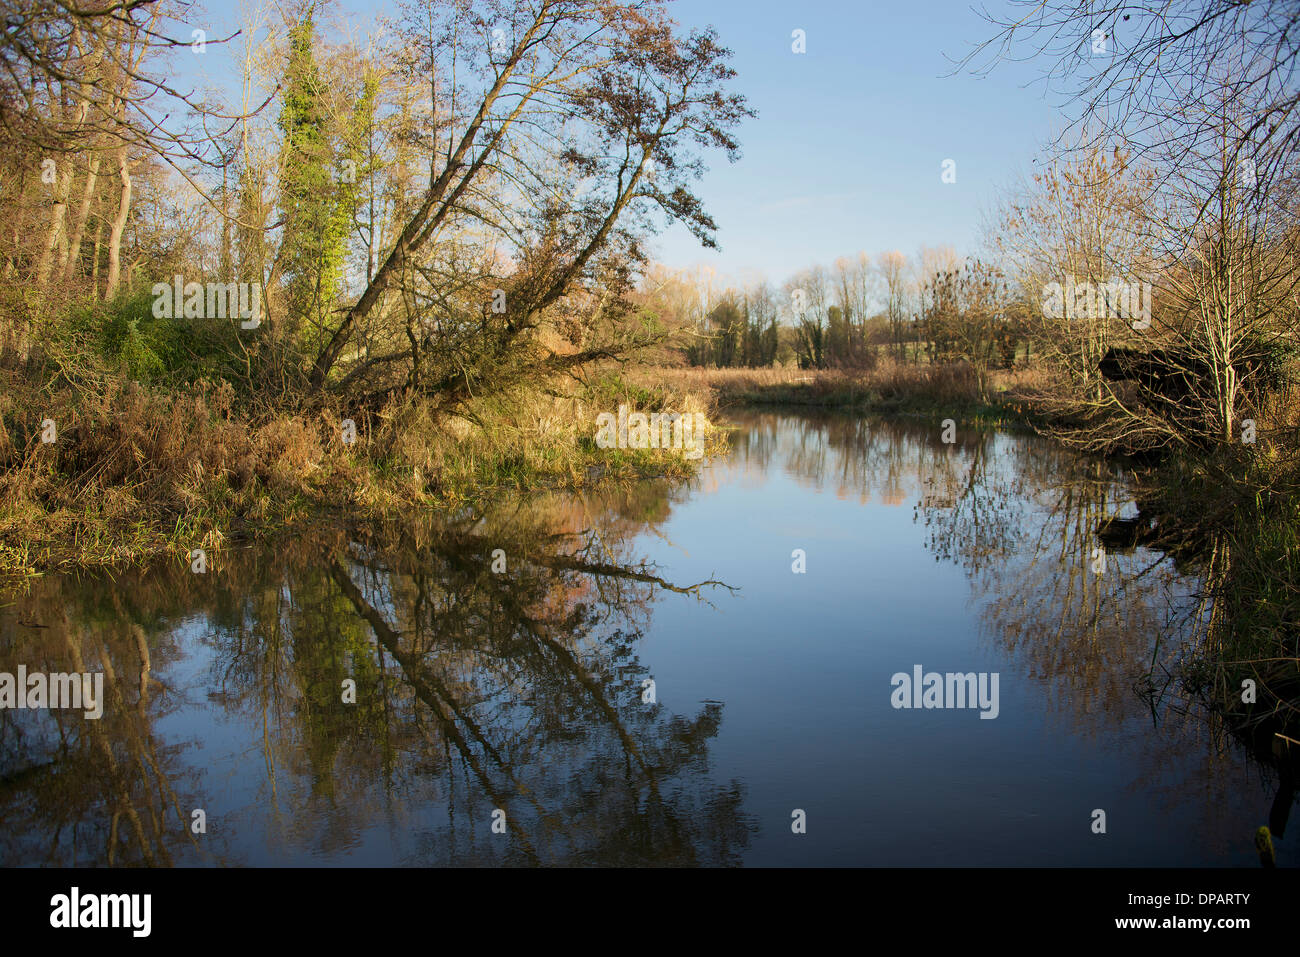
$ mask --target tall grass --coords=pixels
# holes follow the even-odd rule
[[[119,371],[99,369],[93,388],[77,388],[66,380],[51,389],[44,369],[0,367],[0,574],[28,574],[34,569],[140,561],[164,551],[186,556],[195,547],[217,548],[232,535],[269,535],[329,511],[349,520],[459,504],[510,490],[569,487],[643,475],[688,475],[696,464],[669,450],[605,450],[594,445],[596,415],[625,403],[644,411],[709,412],[700,395],[634,386],[610,374],[581,385],[550,383],[470,401],[453,415],[434,413],[427,401],[398,398],[374,415],[356,415],[356,443],[344,442],[345,409],[255,412],[238,406],[231,386],[199,383],[187,388],[140,384]],[[42,421],[53,420],[58,441],[41,443]]]
[[[975,371],[965,362],[924,364],[901,362],[886,356],[869,370],[801,370],[793,368],[742,369],[674,368],[644,368],[628,373],[633,382],[711,394],[719,405],[794,405],[841,408],[882,413],[933,412],[976,415],[990,413],[1013,418],[1031,411],[1033,393],[1043,386],[1043,373],[1036,369],[992,372],[987,394],[981,395]]]

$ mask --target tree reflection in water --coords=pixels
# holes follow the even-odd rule
[[[1191,791],[1204,792],[1201,804],[1210,813],[1230,805],[1225,793],[1244,784],[1274,797],[1271,817],[1275,833],[1295,795],[1270,748],[1237,733],[1182,686],[1183,667],[1200,642],[1214,639],[1215,604],[1210,600],[1227,564],[1222,541],[1164,552],[1145,547],[1109,548],[1098,532],[1110,519],[1134,514],[1133,494],[1120,467],[1037,438],[992,430],[959,430],[955,444],[942,443],[940,422],[879,420],[831,414],[771,415],[742,415],[746,430],[738,435],[732,469],[762,473],[778,466],[805,486],[846,498],[896,505],[910,499],[935,559],[959,565],[968,577],[985,635],[1010,657],[1067,734],[1094,740],[1122,738],[1141,754],[1130,785],[1173,808]]]
[[[689,617],[702,636],[751,628],[759,653],[746,675],[785,675],[785,622],[774,626],[771,594],[748,616],[720,582],[676,582],[643,560],[645,544],[688,493],[700,501],[724,486],[748,507],[784,508],[789,481],[745,498],[777,476],[843,501],[914,509],[914,522],[885,522],[888,545],[870,554],[889,562],[892,548],[923,549],[965,575],[971,611],[948,647],[984,644],[1008,689],[1034,699],[1000,718],[987,765],[1006,770],[1021,743],[1060,738],[1062,753],[1107,761],[1115,776],[1101,781],[1135,793],[1131,807],[1195,823],[1188,860],[1232,861],[1263,818],[1244,829],[1242,786],[1257,787],[1276,833],[1293,799],[1264,748],[1249,756],[1176,680],[1186,656],[1214,625],[1205,595],[1230,565],[1222,552],[1173,557],[1098,534],[1108,520],[1132,513],[1131,495],[1116,469],[1031,436],[965,430],[945,446],[937,422],[883,422],[845,416],[744,415],[730,456],[713,464],[688,490],[651,482],[596,496],[535,496],[487,510],[349,531],[320,527],[278,548],[230,549],[205,576],[182,567],[37,580],[0,611],[0,670],[105,671],[108,702],[98,723],[73,712],[0,711],[0,862],[7,864],[373,863],[444,864],[733,864],[762,849],[741,782],[717,780],[709,764],[737,759],[717,742],[724,706],[708,702],[689,715],[641,699],[648,670],[638,656],[656,601],[717,601],[733,618]],[[846,698],[827,693],[817,727],[834,749],[883,762],[895,783],[853,806],[868,830],[926,773],[881,738],[840,746],[862,702],[856,684]],[[728,687],[738,740],[769,741],[772,729],[752,717],[762,704],[740,680]],[[813,498],[789,504],[791,516],[835,516],[838,554],[852,561],[860,544],[850,505],[819,511]],[[755,807],[775,807],[788,752],[775,749],[750,779]],[[848,628],[827,637],[866,672],[887,667]],[[864,772],[863,765],[829,769],[801,788],[844,794]],[[713,546],[754,515],[732,506],[705,520]],[[900,615],[893,593],[867,588],[852,605]],[[196,807],[209,815],[206,835],[189,829]],[[505,811],[507,833],[492,833],[493,810]],[[355,704],[343,700],[348,680],[356,682]],[[994,815],[989,827],[1020,827]]]
[[[86,721],[79,712],[0,711],[0,860],[5,864],[245,863],[243,831],[260,816],[272,849],[329,857],[360,845],[377,822],[387,827],[394,862],[417,864],[733,864],[747,846],[756,825],[742,812],[743,787],[709,781],[707,747],[722,723],[722,705],[711,702],[689,717],[643,699],[644,668],[635,654],[654,601],[666,591],[704,599],[723,583],[672,584],[631,553],[630,538],[669,513],[669,487],[648,483],[601,498],[542,497],[483,515],[465,513],[439,523],[409,522],[352,534],[321,530],[279,548],[228,551],[206,576],[175,569],[38,581],[0,619],[0,670],[105,670],[108,700],[102,720]],[[235,724],[261,754],[235,783],[215,780],[197,756],[204,735],[214,734],[214,724]],[[194,808],[208,811],[207,834],[190,832]],[[492,833],[493,810],[504,810],[507,834]],[[346,678],[356,682],[355,704],[343,701]],[[495,549],[504,551],[505,572],[492,571]],[[247,795],[247,805],[230,807],[231,792]],[[187,676],[201,658],[207,670]]]

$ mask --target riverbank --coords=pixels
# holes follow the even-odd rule
[[[705,397],[689,391],[634,386],[611,373],[581,383],[563,382],[467,402],[453,415],[436,413],[420,401],[394,401],[376,414],[349,413],[343,408],[266,407],[241,402],[228,384],[168,389],[108,375],[92,383],[56,382],[52,389],[42,375],[13,368],[1,370],[0,428],[0,576],[27,577],[50,569],[138,564],[169,554],[186,561],[194,549],[217,550],[235,539],[268,539],[333,515],[348,520],[382,519],[414,510],[452,509],[485,501],[507,490],[567,489],[654,476],[687,478],[699,465],[674,449],[599,448],[594,440],[596,416],[625,405],[642,412],[713,412]],[[725,447],[725,434],[709,428],[704,452],[713,455]]]
[[[1038,368],[990,371],[986,394],[982,396],[972,367],[963,363],[921,364],[882,359],[874,368],[854,371],[763,368],[642,367],[628,370],[627,379],[643,386],[684,390],[709,396],[709,401],[719,408],[740,407],[767,408],[780,406],[842,410],[866,414],[909,417],[951,417],[965,424],[1002,427],[1046,424],[1046,417],[1035,404],[1045,387],[1043,374]]]

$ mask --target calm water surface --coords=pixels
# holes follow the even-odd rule
[[[182,565],[115,575],[46,576],[0,609],[0,671],[105,671],[105,715],[89,722],[77,712],[0,710],[0,864],[433,865],[553,864],[946,865],[1258,865],[1251,839],[1274,805],[1277,776],[1183,697],[1174,679],[1183,627],[1197,616],[1195,571],[1145,549],[1107,554],[1104,573],[1094,573],[1097,522],[1132,512],[1121,474],[1035,437],[970,431],[949,447],[927,426],[826,416],[740,415],[731,453],[684,487],[656,481],[610,492],[498,502],[490,511],[351,534],[319,528],[286,546],[227,550],[203,576]],[[894,708],[892,677],[922,670],[998,675],[997,718],[981,720],[979,708]],[[1276,841],[1279,866],[1295,863],[1294,836]],[[807,833],[791,832],[795,809],[805,812]],[[1095,810],[1105,811],[1106,834],[1092,833]],[[194,834],[195,809],[202,809],[207,832]]]

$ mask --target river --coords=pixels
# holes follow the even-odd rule
[[[502,499],[489,508],[345,531],[324,522],[277,546],[238,545],[214,555],[202,575],[180,562],[131,572],[46,575],[0,608],[0,672],[105,672],[101,718],[70,709],[0,710],[0,864],[14,865],[1255,865],[1254,829],[1268,822],[1277,779],[1181,689],[1182,636],[1199,614],[1196,571],[1146,548],[1098,553],[1097,522],[1132,511],[1123,473],[1032,435],[966,429],[949,445],[928,424],[833,415],[736,413],[731,449],[682,486],[656,480],[614,489]]]

